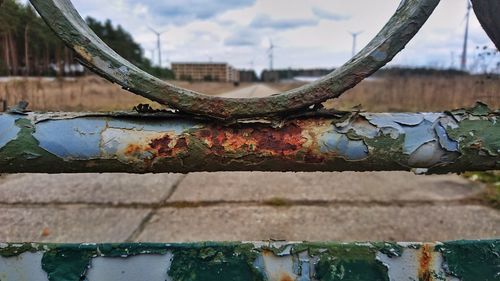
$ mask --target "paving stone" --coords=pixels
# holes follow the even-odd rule
[[[67,174],[57,175],[35,174],[22,174],[18,175],[11,175],[2,177],[0,181],[0,203],[103,203],[116,204],[125,203],[129,204],[138,203],[157,203],[169,193],[174,185],[182,176],[177,174],[145,175],[115,174]]]
[[[473,196],[483,190],[480,186],[456,175],[418,176],[412,173],[402,172],[386,172],[356,173],[352,172],[340,173],[264,173],[258,172],[252,173],[243,172],[239,173],[196,173],[188,175],[181,183],[169,201],[186,201],[190,202],[205,201],[263,201],[277,198],[291,200],[328,200],[351,201],[381,201],[385,202],[431,200],[435,201],[464,199]]]
[[[155,215],[139,237],[137,241],[164,242],[216,241],[235,241],[243,240],[250,241],[275,239],[293,241],[371,241],[378,240],[395,241],[426,241],[491,238],[500,236],[500,212],[487,207],[477,206],[409,206],[399,207],[395,206],[343,207],[272,207],[250,206],[243,207],[227,204],[228,205],[199,208],[185,208],[181,209],[169,208],[162,209]]]
[[[3,242],[44,242],[67,243],[90,242],[124,242],[140,224],[142,220],[150,210],[144,209],[97,208],[83,206],[49,207],[32,208],[28,207],[10,207],[0,206],[0,240]]]

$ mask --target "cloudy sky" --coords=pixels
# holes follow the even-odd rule
[[[267,53],[271,39],[275,46],[275,68],[302,67],[331,67],[340,65],[350,58],[352,45],[350,32],[363,31],[358,40],[358,49],[366,44],[386,22],[401,2],[397,0],[221,0],[107,0],[104,5],[102,0],[72,0],[83,16],[91,16],[101,20],[110,19],[132,33],[134,37],[143,47],[147,56],[151,58],[156,38],[149,30],[148,25],[164,33],[162,37],[164,64],[177,61],[226,61],[240,68],[254,68],[261,70],[269,65]],[[453,65],[458,66],[465,26],[466,0],[442,0],[440,5],[422,30],[404,51],[391,64],[400,65],[447,67]],[[476,46],[492,45],[472,12],[471,22],[470,49],[471,62],[474,63]]]

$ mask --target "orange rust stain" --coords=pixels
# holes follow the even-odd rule
[[[41,236],[46,237],[48,237],[50,234],[50,229],[48,227],[44,227],[46,228],[43,228],[41,235]]]
[[[211,130],[207,129],[203,129],[198,132],[198,137],[203,140],[206,145],[211,149],[214,144],[212,140],[212,134]]]
[[[255,140],[252,139],[247,136],[240,134],[235,134],[232,132],[226,132],[225,135],[225,139],[223,139],[223,141],[222,146],[223,146],[228,150],[232,151],[236,151],[240,149],[250,150],[250,148],[254,147],[256,144]]]
[[[274,256],[274,253],[271,251],[267,249],[263,249],[261,253],[262,253],[263,256]]]
[[[90,53],[86,51],[84,47],[78,45],[74,45],[73,48],[78,54],[81,57],[85,60],[89,62],[93,62],[93,58],[91,54]]]
[[[421,251],[419,263],[419,270],[418,272],[419,276],[419,281],[433,281],[434,279],[432,273],[431,266],[433,259],[433,246],[426,244],[422,246]]]
[[[280,129],[266,128],[261,128],[257,129],[249,126],[244,126],[236,128],[218,127],[212,127],[198,132],[196,136],[202,139],[205,144],[210,148],[212,153],[221,156],[226,152],[237,153],[243,153],[254,152],[273,155],[289,156],[299,152],[302,148],[306,140],[302,135],[302,128],[295,124],[290,124]]]
[[[167,134],[162,137],[153,140],[148,144],[152,150],[156,152],[156,157],[174,157],[188,150],[188,141],[185,137],[171,136]]]
[[[142,151],[144,149],[140,146],[135,144],[129,144],[125,149],[124,153],[126,154],[124,155],[133,155]]]
[[[282,273],[279,280],[282,281],[293,281],[293,278],[286,273]]]

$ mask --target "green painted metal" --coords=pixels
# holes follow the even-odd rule
[[[388,63],[400,51],[405,47],[426,21],[438,4],[440,0],[403,0],[394,15],[374,39],[357,55],[344,65],[322,79],[309,85],[280,94],[264,98],[237,99],[214,97],[179,88],[152,76],[144,72],[117,54],[95,35],[75,9],[70,0],[29,0],[39,13],[60,38],[79,55],[81,62],[96,73],[132,92],[180,111],[205,116],[222,119],[231,119],[277,115],[288,115],[292,112],[297,111],[339,96]]]
[[[287,120],[268,119],[248,120],[225,124],[204,119],[183,118],[179,115],[167,113],[54,113],[9,113],[0,115],[0,173],[34,172],[53,173],[109,172],[145,173],[211,171],[349,171],[412,170],[422,173],[442,173],[500,169],[500,113],[492,111],[480,103],[474,108],[440,113],[390,113],[336,112],[308,115]]]
[[[500,50],[500,1],[494,0],[472,0],[473,7],[476,14],[483,28],[489,36],[499,50]]]
[[[268,280],[285,281],[376,280],[398,281],[415,280],[429,281],[434,280],[489,281],[500,280],[500,240],[486,240],[484,241],[459,241],[440,243],[381,243],[273,242],[214,243],[178,244],[39,244],[35,243],[17,244],[0,244],[0,277],[2,281],[16,281],[29,274],[26,280],[49,281],[76,280],[112,280],[185,281],[223,281],[227,280],[248,281]]]

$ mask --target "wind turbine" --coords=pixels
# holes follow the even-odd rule
[[[352,56],[353,58],[356,54],[357,50],[356,51],[357,39],[358,35],[362,34],[365,31],[360,31],[356,32],[350,32],[351,36],[353,37],[352,52]]]
[[[158,60],[158,64],[161,69],[162,66],[162,58],[161,41],[161,35],[165,33],[167,31],[159,32],[157,31],[151,27],[148,26],[148,29],[152,32],[157,36],[157,44]]]
[[[467,59],[468,39],[469,31],[470,17],[470,13],[472,8],[471,1],[467,0],[467,4],[466,21],[465,31],[464,38],[462,55],[461,60],[461,70],[464,71],[467,69]]]
[[[272,40],[270,39],[269,38],[270,46],[268,49],[269,67],[270,71],[273,71],[274,67],[274,53],[275,45],[274,45]]]

